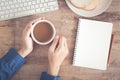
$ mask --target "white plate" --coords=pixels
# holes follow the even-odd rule
[[[96,9],[91,11],[87,11],[80,9],[77,8],[73,6],[70,2],[70,0],[65,0],[68,6],[72,11],[81,16],[87,17],[91,17],[96,16],[104,12],[110,5],[112,1],[113,0],[99,0],[99,4],[100,4]]]

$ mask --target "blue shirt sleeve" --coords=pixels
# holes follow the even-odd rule
[[[14,75],[16,71],[18,71],[25,61],[25,59],[18,54],[15,50],[16,49],[11,48],[13,49],[10,49],[6,55],[1,59],[0,60],[0,80],[8,80]]]
[[[0,80],[10,80],[10,79],[15,73],[16,72],[19,70],[24,63],[25,61],[25,59],[18,54],[15,49],[11,48],[13,49],[10,49],[6,55],[1,59],[0,60]],[[61,80],[60,77],[56,77],[46,73],[47,72],[43,72],[41,76],[41,79],[39,80]]]
[[[50,75],[51,74],[47,74],[47,72],[42,72],[40,80],[61,80],[61,79],[58,75],[58,77]]]

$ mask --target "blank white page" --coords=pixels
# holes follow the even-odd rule
[[[112,30],[112,25],[113,27],[112,23],[97,21],[83,19],[79,19],[78,29],[76,40],[75,49],[74,54],[73,65],[76,66],[86,67],[95,69],[106,70],[107,68],[107,63],[109,52],[111,38]]]

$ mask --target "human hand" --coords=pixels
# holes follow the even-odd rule
[[[33,49],[33,43],[32,39],[30,35],[32,27],[32,26],[36,21],[44,19],[45,18],[40,18],[36,19],[27,24],[27,25],[23,31],[22,40],[22,46],[20,50],[18,52],[23,58],[27,56]]]
[[[58,73],[61,65],[65,58],[68,54],[69,51],[68,50],[67,41],[65,37],[59,36],[57,35],[54,40],[52,44],[49,49],[48,53],[49,65],[48,73],[54,76],[58,76]]]

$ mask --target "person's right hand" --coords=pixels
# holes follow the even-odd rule
[[[48,73],[54,76],[58,76],[58,73],[61,65],[65,58],[68,54],[69,51],[68,50],[67,41],[65,37],[59,36],[57,35],[54,40],[52,44],[49,49],[48,53],[49,65]]]
[[[43,18],[45,17],[41,17],[39,18],[34,20],[27,24],[27,25],[23,31],[22,40],[22,44],[21,48],[18,52],[23,58],[27,56],[29,53],[30,55],[30,53],[33,49],[33,41],[30,35],[31,34],[31,30],[33,26],[33,24],[37,21],[45,19]]]

